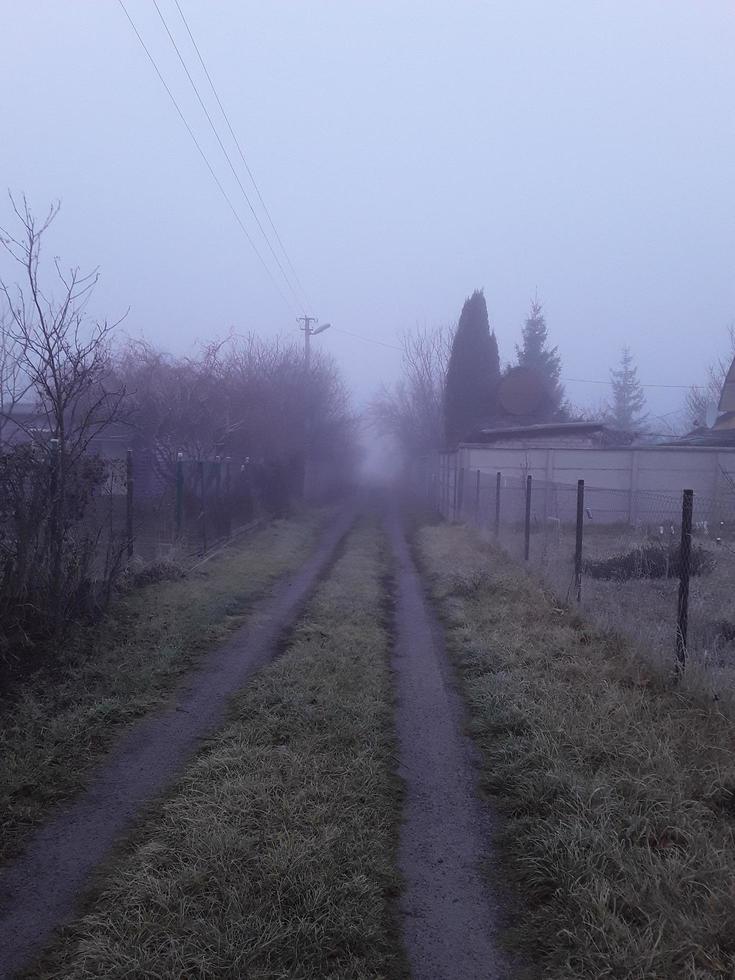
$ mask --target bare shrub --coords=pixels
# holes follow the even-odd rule
[[[177,358],[159,351],[146,342],[132,341],[117,354],[114,367],[117,384],[128,390],[135,445],[151,454],[159,480],[173,482],[178,453],[189,459],[209,459],[228,456],[247,469],[247,479],[260,507],[271,513],[283,514],[301,493],[307,433],[304,418],[310,417],[308,438],[311,459],[317,470],[328,474],[331,485],[347,480],[354,469],[355,422],[350,410],[348,394],[332,359],[320,353],[311,358],[309,385],[305,378],[303,352],[295,343],[232,334],[228,339],[208,344],[195,356]]]
[[[100,542],[101,528],[83,521],[92,498],[99,494],[106,479],[105,467],[98,457],[83,457],[73,466],[68,466],[62,497],[56,480],[60,468],[57,451],[45,452],[32,445],[21,444],[0,455],[0,623],[0,650],[5,653],[50,638],[66,624],[83,617],[91,616],[104,605],[108,596],[107,584],[117,571],[120,557],[114,556],[115,568],[107,568],[107,575],[92,575]]]
[[[86,522],[91,501],[106,479],[103,463],[90,454],[94,439],[122,415],[124,390],[110,388],[110,337],[115,324],[91,321],[84,312],[98,278],[96,271],[84,275],[76,268],[65,271],[57,258],[53,263],[55,276],[43,275],[40,262],[42,237],[58,213],[58,205],[51,207],[43,221],[37,220],[24,198],[20,206],[10,197],[19,232],[0,229],[0,245],[20,269],[20,278],[14,285],[0,278],[0,293],[5,303],[1,374],[3,393],[0,409],[4,421],[5,451],[0,458],[0,535],[2,638],[5,647],[59,634],[74,619],[87,615],[108,598],[120,565],[120,554],[109,541],[103,568],[96,566],[101,528]],[[21,416],[15,411],[21,395],[29,401],[30,412]]]

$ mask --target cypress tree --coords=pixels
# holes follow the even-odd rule
[[[644,393],[637,375],[637,370],[630,349],[626,346],[622,351],[619,369],[611,370],[612,401],[608,408],[607,419],[615,428],[625,431],[639,430],[645,427],[648,416],[644,411],[646,402]]]
[[[490,419],[495,413],[495,396],[500,377],[499,353],[495,333],[490,331],[486,302],[482,290],[476,290],[464,303],[453,341],[445,385],[444,404],[445,435],[448,446],[454,446],[468,437],[474,428]]]
[[[564,389],[560,381],[561,369],[561,359],[556,346],[548,347],[548,333],[542,306],[535,298],[522,331],[522,345],[516,345],[517,362],[519,366],[536,370],[546,384],[547,394],[541,413],[544,417],[551,418],[562,414],[562,403],[564,396]]]

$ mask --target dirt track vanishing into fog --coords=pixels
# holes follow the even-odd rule
[[[271,596],[255,610],[247,625],[214,651],[182,682],[169,707],[142,720],[121,737],[83,795],[62,810],[32,837],[24,854],[0,870],[0,978],[10,977],[27,966],[48,941],[54,929],[71,919],[90,877],[147,804],[168,788],[204,738],[222,723],[230,696],[244,685],[255,670],[267,663],[276,654],[281,635],[295,620],[322,575],[326,572],[354,519],[354,510],[348,507],[323,534],[314,553],[299,570],[277,583]]]
[[[478,773],[471,742],[463,733],[464,715],[443,646],[441,630],[427,604],[399,515],[393,511],[387,521],[395,562],[394,661],[397,700],[396,718],[401,776],[406,789],[399,850],[399,865],[406,884],[400,903],[402,932],[413,979],[421,980],[499,980],[513,975],[497,944],[500,910],[483,878],[481,864],[491,850],[492,815],[480,803],[476,791]]]

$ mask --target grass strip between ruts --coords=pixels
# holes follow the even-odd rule
[[[444,623],[470,713],[472,733],[483,753],[483,785],[507,819],[499,842],[503,874],[517,885],[519,910],[510,939],[532,958],[540,975],[557,980],[609,977],[654,980],[735,977],[735,736],[728,714],[672,685],[671,680],[636,666],[623,640],[593,629],[572,612],[562,608],[509,559],[463,527],[442,525],[421,528],[415,543]]]
[[[235,700],[228,727],[211,741],[137,837],[132,852],[111,867],[87,913],[63,933],[43,968],[34,968],[33,977],[76,978],[157,976],[279,978],[367,978],[403,976],[403,962],[391,907],[399,882],[393,865],[400,811],[400,788],[395,774],[391,683],[381,578],[385,569],[384,543],[372,525],[353,531],[330,577],[319,589],[282,657],[260,672]]]

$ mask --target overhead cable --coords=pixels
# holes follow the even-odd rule
[[[180,118],[203,160],[209,172],[233,214],[238,224],[276,289],[286,304],[295,309],[294,305],[276,280],[244,224],[239,214],[213,168],[207,156],[202,148],[158,66],[156,61],[125,6],[124,0],[117,0],[153,67],[161,83],[166,91]]]
[[[706,387],[701,385],[683,384],[653,383],[647,383],[639,382],[640,386],[644,388],[679,389],[696,389]],[[613,384],[613,380],[568,378],[562,378],[561,380],[566,383],[579,383],[609,385]]]
[[[160,8],[157,0],[152,0],[159,17],[207,120],[247,204],[274,259],[288,287],[299,306],[303,306],[303,299],[298,295],[279,258],[242,183],[228,151],[223,142],[192,75],[174,37]]]
[[[300,280],[289,254],[286,249],[269,210],[264,200],[254,175],[248,163],[239,140],[236,134],[206,65],[205,61],[178,0],[174,0],[177,8],[213,94],[248,175],[256,192],[257,196],[293,276],[304,297],[308,300],[307,292]],[[307,302],[306,306],[312,305]]]
[[[335,330],[346,335],[365,342],[378,345],[402,352],[403,352],[403,348],[377,339],[378,338],[371,338],[356,334],[342,328],[334,327]]]

